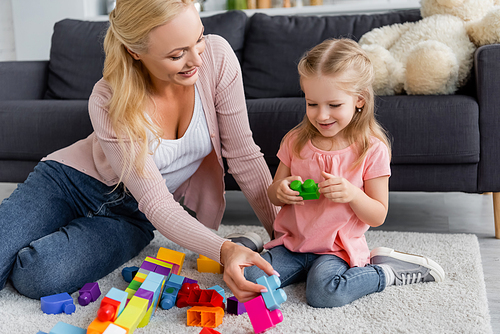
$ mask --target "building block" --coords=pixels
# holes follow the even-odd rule
[[[178,293],[177,301],[176,302],[176,307],[181,308],[189,306],[187,302],[189,297],[189,294],[194,290],[200,290],[199,284],[195,283],[183,283],[182,287],[181,288]]]
[[[193,279],[187,278],[189,277],[184,277],[183,285],[185,283],[198,283],[198,281]]]
[[[202,255],[199,255],[199,257],[197,260],[197,270],[200,272],[204,272],[222,274],[223,272],[223,266],[211,259]]]
[[[138,326],[141,321],[145,315],[147,311],[148,300],[139,297],[133,296],[130,300],[125,308],[118,318],[115,320],[114,324],[124,328],[128,330],[128,334],[132,334]]]
[[[104,322],[107,321],[115,321],[118,316],[120,312],[119,311],[121,307],[121,303],[119,301],[106,297],[104,297],[97,312],[97,316],[100,320]],[[125,302],[126,304],[126,300],[125,298]]]
[[[87,334],[102,334],[111,323],[110,321],[102,321],[98,318],[95,318],[89,325],[87,328]]]
[[[160,247],[157,253],[157,254],[156,258],[160,260],[166,261],[171,263],[179,265],[179,268],[177,272],[173,271],[173,273],[179,275],[182,269],[183,263],[184,263],[185,255],[184,253],[175,251],[173,250],[162,247]]]
[[[44,313],[49,314],[56,314],[63,313],[70,314],[75,312],[76,308],[73,301],[72,297],[66,292],[63,293],[47,296],[41,298],[41,308]]]
[[[281,280],[275,275],[270,276],[262,276],[256,280],[257,283],[266,287],[268,291],[261,293],[267,308],[271,311],[279,308],[281,304],[287,299],[286,293],[282,289],[278,289],[281,285]]]
[[[212,289],[218,292],[223,298],[223,303],[227,303],[226,302],[225,292],[223,288],[218,285],[214,285],[216,286],[213,286],[209,288],[208,289],[208,290],[212,290]]]
[[[227,298],[227,313],[231,314],[238,315],[245,313],[246,311],[244,304],[239,302],[235,296],[234,296]]]
[[[319,199],[320,195],[319,191],[318,184],[313,181],[315,180],[310,179],[306,179],[303,184],[300,180],[295,180],[291,182],[290,187],[291,189],[299,192],[301,194],[299,194],[304,200],[308,200]]]
[[[160,306],[163,310],[167,310],[173,307],[175,304],[179,290],[181,289],[183,281],[184,281],[184,277],[175,274],[171,274],[167,282],[165,282],[162,295],[161,294]]]
[[[279,309],[269,312],[261,295],[255,298],[245,303],[244,302],[245,310],[246,309],[255,333],[261,333],[269,329],[275,327],[279,323],[283,321],[283,315]]]
[[[213,290],[204,289],[204,290],[201,289],[197,290],[192,290],[189,295],[187,302],[188,306],[195,306],[216,307],[220,307],[224,309],[225,307],[223,302],[223,298],[217,291]]]
[[[100,307],[97,312],[97,317],[102,321],[114,321],[121,313],[125,307],[127,302],[128,295],[126,292],[113,287],[108,292],[101,302]]]
[[[199,334],[221,334],[221,333],[217,331],[212,328],[204,327],[200,332]]]
[[[214,328],[218,326],[222,323],[222,319],[224,315],[224,309],[218,307],[195,306],[187,310],[187,325],[190,326],[209,327]]]
[[[78,327],[62,322],[58,322],[51,330],[48,334],[86,334],[88,330]]]
[[[128,283],[130,283],[136,274],[139,268],[140,267],[134,266],[130,267],[126,267],[122,269],[122,275],[124,280]]]
[[[79,294],[78,301],[81,306],[85,306],[92,302],[96,301],[100,296],[101,295],[101,291],[100,290],[97,282],[92,282],[94,283],[87,283],[79,290]]]
[[[39,331],[35,334],[48,334],[48,333],[40,331]]]
[[[106,330],[102,333],[105,334],[127,334],[127,330],[123,328],[112,323],[106,328]]]

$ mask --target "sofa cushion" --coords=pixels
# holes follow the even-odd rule
[[[0,145],[0,160],[28,160],[37,161],[48,154],[86,137],[93,131],[88,113],[88,101],[83,100],[71,101],[28,100],[26,101],[0,101],[0,124],[2,125]]]
[[[99,22],[66,19],[55,23],[50,53],[48,80],[48,85],[45,99],[88,99],[95,84],[102,76],[105,54],[102,46],[109,22]],[[205,29],[205,34],[217,34],[226,38],[241,61],[246,22],[247,18],[246,14],[241,11],[232,11],[203,18],[202,19]]]
[[[479,107],[475,99],[469,96],[455,95],[442,96],[386,96],[378,97],[376,101],[376,108],[377,118],[390,134],[393,139],[392,164],[454,164],[475,163],[479,162],[480,151],[479,132]]]
[[[109,22],[95,22],[66,19],[55,23],[50,52],[48,83],[47,92],[44,98],[51,99],[88,99],[94,85],[102,76],[103,65],[105,56],[102,48],[102,44]]]
[[[421,18],[419,10],[408,10],[381,14],[342,16],[270,16],[260,13],[254,14],[249,20],[244,49],[243,78],[247,98],[297,97],[301,95],[297,65],[299,60],[306,51],[328,38],[348,37],[358,41],[363,34],[375,28],[396,23],[419,21]]]

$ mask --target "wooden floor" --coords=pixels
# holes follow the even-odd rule
[[[494,238],[494,231],[492,201],[492,195],[465,194],[461,193],[414,193],[390,192],[389,213],[385,223],[377,229],[383,230],[443,233],[475,233],[479,240],[480,247],[493,330],[494,334],[500,334],[500,240]],[[230,190],[227,194],[227,208],[223,220],[223,224],[239,224],[256,225],[260,224],[242,193]],[[0,183],[0,201],[11,193],[15,188],[16,184]]]

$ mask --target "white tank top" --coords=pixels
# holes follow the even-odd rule
[[[181,138],[173,140],[160,139],[160,142],[154,141],[152,143],[153,158],[155,163],[162,175],[170,192],[172,193],[196,172],[202,161],[212,150],[212,146],[210,138],[209,131],[198,90],[195,85],[195,101],[193,115],[190,123],[185,133]]]

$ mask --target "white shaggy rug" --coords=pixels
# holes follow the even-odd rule
[[[288,298],[281,308],[285,320],[266,333],[461,333],[492,333],[478,242],[476,236],[463,234],[434,234],[368,231],[367,238],[370,248],[385,246],[408,252],[429,256],[440,264],[448,275],[443,283],[431,283],[400,287],[391,286],[382,292],[369,295],[341,308],[329,309],[315,309],[306,304],[304,283],[284,288]],[[84,328],[95,318],[100,301],[111,287],[125,289],[127,285],[121,275],[121,268],[128,266],[139,266],[146,256],[155,256],[160,246],[184,252],[186,256],[182,275],[198,280],[201,288],[207,288],[217,284],[225,288],[227,297],[232,295],[224,283],[220,274],[199,273],[196,269],[197,254],[181,248],[157,233],[155,240],[141,254],[107,276],[98,281],[102,294],[98,301],[83,307],[77,303],[78,293],[73,294],[77,312],[71,314],[47,315],[40,310],[40,301],[22,297],[9,285],[0,292],[0,333],[36,334],[39,330],[48,333],[58,320]],[[176,333],[200,333],[201,327],[186,327],[186,308],[180,309],[175,307],[170,310],[158,310],[148,326],[137,329],[134,333]],[[221,325],[215,329],[224,334],[234,333],[251,334],[253,330],[247,314],[238,316],[226,314]],[[222,226],[217,233],[223,235],[233,232],[253,231],[261,235],[266,242],[268,237],[261,226]]]

